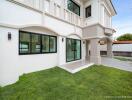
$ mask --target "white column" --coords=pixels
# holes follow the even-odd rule
[[[100,47],[99,40],[101,39],[91,39],[90,42],[91,49],[90,50],[90,62],[92,62],[96,64],[101,64],[101,60],[100,51]]]
[[[113,57],[112,46],[112,41],[107,41],[107,57],[108,57],[112,58]]]
[[[89,50],[89,42],[90,41],[86,40],[86,59],[89,60],[89,55],[90,57]]]

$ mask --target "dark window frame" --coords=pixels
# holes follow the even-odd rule
[[[69,10],[74,13],[78,15],[79,17],[80,15],[80,8],[81,10],[80,6],[81,5],[79,5],[72,0],[68,0],[71,2],[76,6],[79,8],[79,15],[71,10],[69,8],[67,3],[67,6],[68,10]]]
[[[57,53],[57,36],[53,36],[53,35],[46,35],[46,34],[41,34],[41,33],[27,32],[27,31],[19,31],[19,46],[18,45],[19,55],[32,55],[32,54],[50,54],[50,53]],[[55,45],[55,52],[50,52],[50,48],[49,48],[49,52],[42,52],[42,36],[48,36],[50,38],[50,37],[54,37],[55,38],[56,45]],[[22,48],[20,46],[21,41],[20,40],[21,37],[20,37],[20,34],[25,33],[30,35],[30,45],[29,46],[30,46],[30,50],[29,53],[21,53],[21,50]],[[32,50],[31,46],[32,44],[31,44],[31,37],[32,37],[32,34],[39,35],[40,36],[40,52],[39,53],[33,53],[31,52]],[[50,39],[49,39],[49,46],[50,46]],[[21,33],[21,32],[23,32]]]
[[[75,61],[82,59],[82,44],[81,40],[77,39],[70,38],[66,38],[66,62],[70,62]],[[76,54],[75,50],[76,51],[75,49],[77,48],[74,48],[74,60],[72,60],[68,61],[67,56],[67,43],[69,39],[72,40],[76,41],[80,41],[80,58],[78,59],[75,58],[75,52]],[[77,45],[75,43],[77,42],[74,42],[74,47]]]
[[[85,18],[88,18],[92,16],[92,6],[90,4],[89,6],[85,8]],[[88,9],[90,9],[90,13],[89,15]]]

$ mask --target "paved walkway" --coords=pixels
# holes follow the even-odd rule
[[[132,62],[122,61],[112,58],[102,57],[102,63],[103,65],[112,67],[117,68],[122,70],[131,71],[132,73]]]

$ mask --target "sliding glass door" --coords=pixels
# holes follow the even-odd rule
[[[66,61],[68,62],[77,60],[81,59],[81,41],[80,40],[67,38],[66,41]]]

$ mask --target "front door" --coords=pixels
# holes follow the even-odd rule
[[[81,58],[81,40],[68,38],[66,40],[66,61],[68,62],[78,60],[82,59]]]

